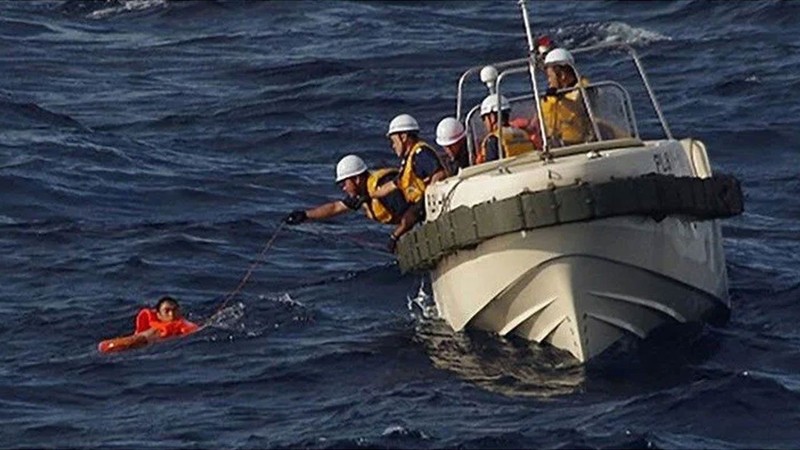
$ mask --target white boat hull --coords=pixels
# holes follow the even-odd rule
[[[653,330],[664,325],[700,321],[714,314],[728,315],[729,307],[726,272],[719,224],[715,221],[694,221],[678,217],[668,217],[661,221],[646,217],[630,216],[576,223],[507,234],[483,242],[472,250],[463,250],[444,258],[431,273],[434,296],[440,315],[456,330],[472,326],[506,335],[512,333],[533,341],[549,344],[568,351],[583,363],[601,353],[627,333],[643,339]]]

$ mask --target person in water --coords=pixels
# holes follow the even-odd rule
[[[180,336],[188,334],[198,330],[200,326],[183,318],[180,307],[175,299],[169,296],[163,296],[157,302],[155,308],[144,308],[137,314],[135,325],[135,334],[145,336],[150,340],[154,340]]]

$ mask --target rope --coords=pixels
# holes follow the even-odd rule
[[[279,233],[282,229],[285,223],[281,221],[278,227],[262,249],[255,261],[253,262],[244,276],[240,281],[234,290],[228,293],[221,304],[209,318],[203,323],[203,327],[207,326],[215,316],[221,312],[235,296],[239,294],[251,276],[256,267],[262,263],[265,255],[272,246]]]

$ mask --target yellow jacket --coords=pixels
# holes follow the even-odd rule
[[[363,204],[367,218],[386,224],[394,224],[399,223],[401,216],[404,211],[393,211],[385,206],[382,199],[372,198],[375,192],[381,184],[387,180],[395,177],[400,172],[396,169],[390,168],[385,168],[370,172],[367,181],[367,190],[370,200]]]
[[[417,203],[423,199],[425,189],[427,185],[426,181],[418,177],[414,171],[414,159],[424,148],[428,148],[439,160],[440,165],[443,170],[447,170],[446,166],[439,155],[429,145],[422,141],[418,141],[406,156],[401,165],[398,186],[409,204]]]
[[[504,126],[502,130],[502,147],[504,150],[506,158],[513,157],[534,150],[534,146],[527,132],[521,129],[509,126]],[[487,142],[491,136],[499,137],[499,130],[495,130],[485,136],[475,159],[475,164],[479,164],[486,162],[487,154]]]
[[[540,103],[545,124],[546,133],[551,146],[561,146],[572,145],[587,142],[593,139],[592,127],[582,99],[580,90],[576,89],[563,94],[549,95],[542,98]],[[584,86],[588,85],[588,81],[583,77],[580,83]]]

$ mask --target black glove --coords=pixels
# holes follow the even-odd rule
[[[302,210],[291,211],[291,213],[283,219],[283,222],[289,225],[294,225],[302,223],[308,219],[306,212]]]
[[[398,239],[400,239],[393,234],[390,234],[390,238],[387,247],[388,252],[393,253],[395,253]]]

